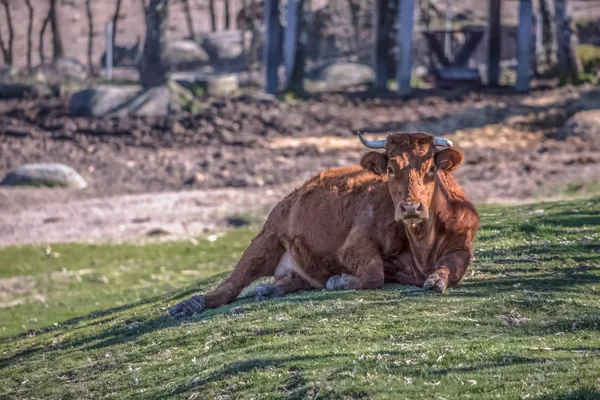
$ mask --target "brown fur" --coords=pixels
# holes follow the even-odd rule
[[[452,148],[438,151],[434,148],[432,135],[418,134],[389,134],[385,153],[368,152],[361,161],[361,166],[334,168],[323,171],[286,197],[272,210],[262,230],[246,251],[230,277],[214,291],[203,297],[194,297],[206,308],[211,308],[233,301],[244,287],[260,277],[273,276],[284,254],[289,254],[298,268],[285,271],[270,287],[262,286],[264,293],[274,290],[279,294],[310,288],[349,289],[378,289],[386,282],[425,286],[442,292],[448,287],[460,282],[469,264],[473,253],[473,239],[479,227],[478,214],[450,173],[462,162],[462,154]],[[414,223],[398,221],[400,204],[407,201],[422,203],[424,218]],[[203,310],[188,306],[184,302],[172,308],[170,314],[174,316],[186,316]]]

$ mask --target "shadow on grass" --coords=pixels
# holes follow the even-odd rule
[[[536,400],[596,400],[600,399],[600,392],[597,388],[591,387],[584,387],[570,390],[563,392],[559,392],[541,396],[534,399]]]

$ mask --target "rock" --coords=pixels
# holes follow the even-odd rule
[[[27,97],[38,97],[39,93],[37,89],[33,86],[29,85],[17,84],[0,84],[0,99],[19,99]]]
[[[52,63],[40,65],[34,68],[31,72],[31,76],[38,82],[51,82],[55,83],[67,79],[79,81],[87,80],[89,70],[87,66],[75,58],[65,57],[61,57]]]
[[[35,164],[26,164],[19,167],[8,173],[4,179],[0,183],[0,185],[7,186],[45,186],[52,187],[83,188],[87,187],[86,181],[72,168],[63,164],[57,163],[39,163]]]
[[[600,110],[590,110],[586,111],[582,111],[577,113],[567,120],[563,128],[559,134],[559,139],[565,140],[568,137],[577,137],[587,142],[594,143],[600,143]]]
[[[187,69],[196,67],[207,63],[210,59],[206,51],[197,43],[191,40],[180,40],[169,42],[168,49],[168,62],[173,69]]]
[[[212,32],[204,34],[198,39],[204,49],[212,61],[218,61],[239,59],[243,53],[243,49],[241,41],[241,32],[238,30],[231,30],[227,31]]]
[[[35,85],[13,84],[0,84],[0,99],[11,99],[32,98],[46,96],[53,96],[55,97],[60,95],[60,85]]]
[[[371,82],[374,78],[374,73],[371,67],[362,64],[354,63],[334,63],[322,67],[318,69],[311,74],[314,79],[325,82],[329,88],[342,88]]]
[[[163,116],[186,109],[194,100],[190,93],[187,97],[183,95],[187,91],[171,81],[168,85],[147,89],[137,86],[117,86],[103,85],[81,91],[72,95],[70,103],[71,113],[76,116],[93,116],[97,117],[108,116]]]
[[[80,80],[84,80],[88,77],[89,67],[78,60],[74,58],[62,57],[54,62],[54,68],[59,77]]]
[[[8,65],[4,65],[0,66],[0,83],[8,83],[13,81],[15,77],[19,74],[18,70],[12,66]]]
[[[202,89],[204,95],[220,97],[229,96],[236,93],[239,88],[239,80],[237,74],[216,74],[181,73],[172,75],[172,78],[178,83],[187,88],[197,87]]]

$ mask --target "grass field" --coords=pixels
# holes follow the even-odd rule
[[[481,206],[482,228],[478,236],[475,262],[462,284],[443,295],[425,293],[419,288],[394,285],[372,292],[302,292],[277,300],[257,302],[249,294],[234,303],[181,322],[165,316],[169,306],[193,293],[208,291],[227,275],[259,226],[231,231],[211,242],[203,238],[190,242],[136,245],[91,245],[71,244],[0,249],[0,398],[13,399],[157,398],[222,399],[366,399],[370,398],[409,399],[600,399],[600,199],[518,206]]]

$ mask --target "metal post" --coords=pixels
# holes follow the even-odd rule
[[[518,59],[517,76],[516,89],[520,92],[526,92],[529,90],[530,82],[531,55],[532,43],[532,0],[520,0],[519,7],[518,43]]]
[[[113,33],[112,35],[113,27],[113,23],[109,22],[106,26],[106,80],[112,80],[113,56]]]
[[[398,31],[399,55],[397,76],[398,86],[397,93],[402,96],[406,96],[410,94],[411,90],[411,57],[414,22],[414,0],[400,0],[399,13],[398,20],[400,24]]]

